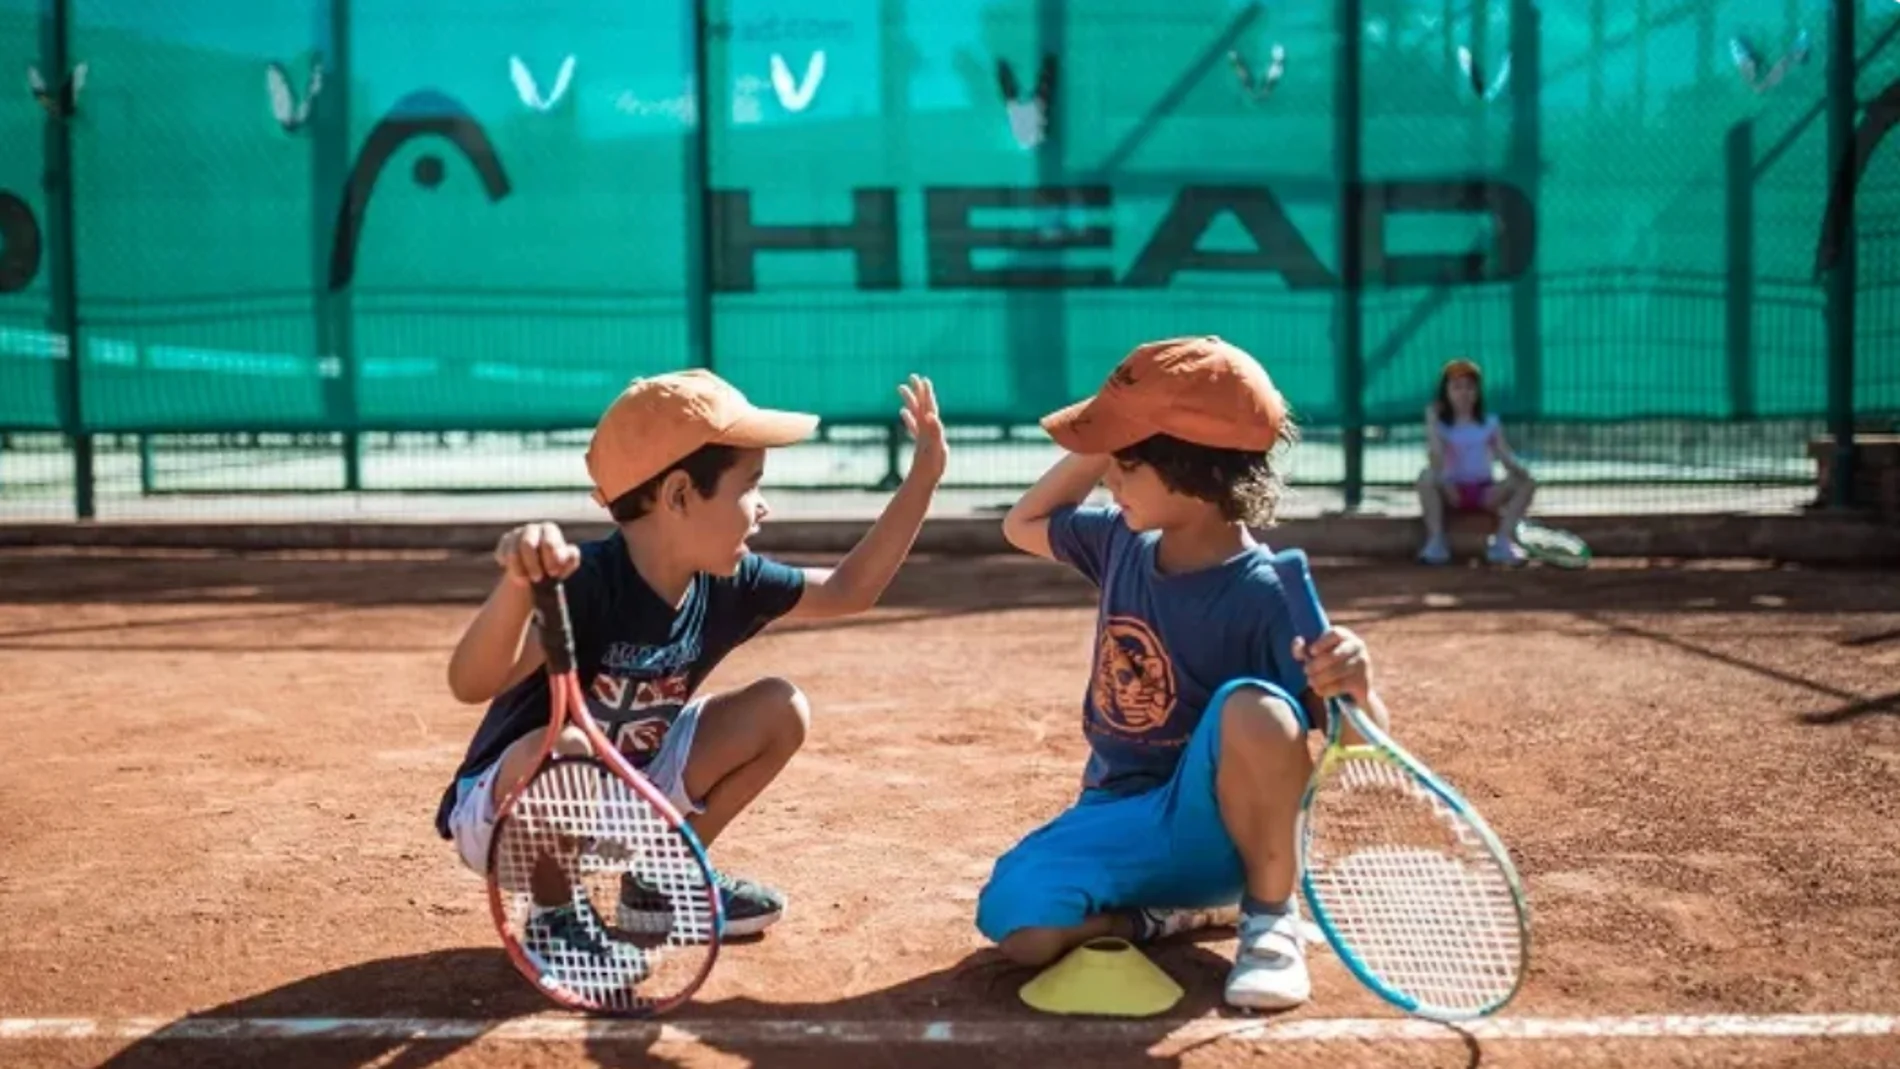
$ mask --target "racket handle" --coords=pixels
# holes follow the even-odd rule
[[[549,672],[554,675],[573,671],[575,659],[571,624],[564,589],[559,580],[544,580],[533,585],[533,593],[535,616]]]
[[[1330,626],[1324,609],[1319,599],[1306,553],[1300,549],[1294,548],[1281,551],[1273,556],[1271,564],[1285,591],[1287,610],[1296,635],[1310,643],[1322,635]]]

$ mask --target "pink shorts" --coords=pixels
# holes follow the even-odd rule
[[[1480,512],[1490,510],[1487,498],[1494,483],[1489,480],[1471,482],[1453,482],[1449,484],[1454,509],[1463,512]]]

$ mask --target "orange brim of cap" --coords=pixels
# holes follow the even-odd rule
[[[1049,414],[1040,421],[1043,428],[1061,448],[1073,453],[1091,455],[1112,453],[1136,444],[1156,433],[1155,429],[1115,411],[1097,395]]]
[[[742,448],[776,448],[794,445],[806,440],[816,431],[820,418],[815,415],[759,408],[753,408],[714,439],[713,444]]]

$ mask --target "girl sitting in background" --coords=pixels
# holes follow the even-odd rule
[[[1417,482],[1427,537],[1419,560],[1432,565],[1446,564],[1451,556],[1444,528],[1446,511],[1494,513],[1499,526],[1488,542],[1487,559],[1495,564],[1520,565],[1526,558],[1514,535],[1528,509],[1535,491],[1535,481],[1509,448],[1497,416],[1485,412],[1480,370],[1472,361],[1457,358],[1444,365],[1434,402],[1426,409],[1426,422],[1429,462]],[[1503,466],[1507,477],[1500,483],[1494,480],[1493,462]]]

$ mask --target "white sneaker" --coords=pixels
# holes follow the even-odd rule
[[[1149,943],[1176,935],[1238,924],[1239,912],[1236,906],[1201,908],[1146,908],[1138,911],[1136,943]]]
[[[1296,911],[1281,915],[1248,915],[1241,918],[1236,959],[1225,986],[1225,1001],[1236,1008],[1260,1010],[1280,1010],[1298,1007],[1311,997],[1311,983],[1305,956],[1304,927]]]
[[[1429,539],[1421,550],[1418,559],[1423,563],[1433,565],[1443,565],[1450,561],[1451,555],[1445,538],[1441,535]]]
[[[1527,559],[1524,551],[1511,539],[1494,535],[1490,538],[1487,550],[1487,558],[1491,563],[1512,566],[1524,564]]]

